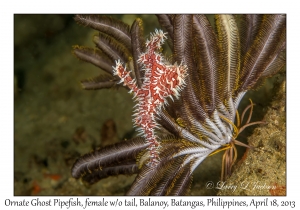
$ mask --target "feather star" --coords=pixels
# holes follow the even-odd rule
[[[122,86],[130,89],[137,101],[134,117],[134,123],[144,136],[124,141],[98,149],[77,159],[72,169],[72,176],[85,182],[91,184],[109,176],[138,174],[126,195],[186,195],[190,187],[194,171],[207,157],[223,151],[221,180],[226,180],[232,173],[234,164],[237,158],[236,145],[253,148],[237,140],[239,134],[246,128],[252,125],[266,123],[262,121],[251,122],[254,103],[250,103],[240,115],[238,111],[239,105],[246,92],[259,86],[268,77],[272,76],[285,66],[286,24],[286,16],[281,14],[271,15],[215,15],[215,28],[205,15],[157,15],[159,23],[169,33],[164,33],[158,30],[150,36],[150,40],[144,41],[142,20],[138,18],[130,26],[118,20],[106,16],[78,15],[74,18],[78,23],[92,28],[100,32],[94,38],[96,50],[82,46],[74,46],[74,54],[78,59],[91,63],[110,74],[82,81],[83,89],[98,89]],[[167,62],[159,52],[166,37],[173,54],[172,65]],[[156,127],[168,132],[168,136],[155,135]],[[177,98],[173,103],[168,98],[173,96]],[[133,73],[126,70],[125,66],[129,66]],[[246,112],[250,111],[247,120]],[[164,107],[168,99],[169,105]],[[116,65],[111,68],[116,60]]]

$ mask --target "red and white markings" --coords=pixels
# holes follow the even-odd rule
[[[138,61],[143,64],[143,69],[145,70],[145,74],[141,88],[138,87],[134,79],[131,78],[130,74],[120,61],[116,61],[116,65],[114,68],[114,75],[118,75],[120,77],[120,81],[132,91],[138,103],[134,112],[134,124],[145,138],[149,144],[148,148],[150,153],[150,159],[149,163],[156,165],[159,161],[159,156],[157,150],[159,143],[155,134],[154,129],[157,125],[154,115],[166,102],[166,98],[174,96],[178,99],[180,90],[184,87],[185,83],[184,81],[187,74],[187,67],[181,64],[179,65],[176,64],[172,65],[166,63],[162,55],[158,51],[166,38],[165,33],[161,30],[156,30],[155,33],[150,35],[150,40],[147,40],[146,45],[146,52],[140,55]]]

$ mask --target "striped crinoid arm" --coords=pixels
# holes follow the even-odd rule
[[[73,46],[73,54],[78,58],[83,61],[88,62],[100,68],[109,74],[112,74],[112,70],[111,66],[114,64],[113,61],[108,58],[103,52],[97,49],[93,49],[86,47],[75,45],[77,46]]]
[[[75,15],[75,21],[81,25],[90,27],[100,32],[96,35],[94,35],[93,42],[95,43],[96,49],[80,46],[74,46],[73,52],[76,57],[83,61],[91,63],[113,76],[113,66],[116,60],[120,60],[124,65],[124,66],[133,70],[130,74],[132,78],[136,80],[138,88],[142,85],[143,71],[141,71],[141,66],[138,62],[139,55],[144,51],[145,43],[143,36],[143,29],[142,20],[138,18],[135,20],[131,26],[117,19],[101,15]],[[82,83],[83,88],[88,89],[95,89],[108,88],[116,86],[121,86],[109,81],[100,80],[96,78],[85,80]],[[114,77],[114,80],[119,80],[119,77]]]
[[[181,145],[182,144],[178,143],[172,142],[172,146],[171,144],[168,145],[161,143],[161,147],[157,149],[160,150],[160,161],[156,164],[146,164],[146,160],[147,161],[149,156],[148,152],[141,156],[139,162],[140,168],[141,166],[140,171],[136,177],[135,180],[126,195],[150,195],[152,190],[154,190],[157,185],[161,179],[165,176],[166,173],[174,163],[175,161],[176,160],[172,158],[173,153],[179,150]]]
[[[276,15],[263,15],[262,19],[252,45],[249,48],[243,59],[243,67],[240,72],[238,88],[235,92],[236,97],[241,91],[246,91],[256,86],[257,81],[262,78],[265,78],[272,75],[282,68],[285,61],[285,59],[282,59],[282,53],[285,49],[286,37],[285,35],[286,31],[286,16],[282,14],[278,14]]]
[[[144,74],[144,71],[142,71],[142,67],[141,63],[138,62],[139,58],[139,57],[145,50],[145,45],[144,34],[143,23],[141,19],[137,18],[133,23],[131,27],[131,35],[132,53],[133,59],[134,71],[136,79],[137,85],[140,88],[142,86]]]
[[[74,19],[78,23],[84,26],[87,26],[92,28],[102,33],[104,33],[112,37],[117,40],[121,43],[128,48],[129,51],[131,51],[131,43],[130,26],[121,21],[107,16],[91,15],[76,15]]]
[[[263,84],[266,78],[272,76],[285,66],[286,25],[286,16],[283,14],[278,14],[274,15],[243,15],[239,16],[241,25],[240,30],[241,44],[241,50],[242,54],[241,61],[242,61],[239,76],[238,86],[233,93],[235,107],[237,108],[242,98],[247,91],[251,89],[256,89]],[[253,28],[252,32],[249,28]]]
[[[138,172],[138,167],[135,160],[133,159],[134,160],[120,161],[117,165],[109,166],[108,166],[104,168],[96,168],[83,175],[82,174],[81,180],[85,183],[89,184],[93,184],[103,179],[111,176],[126,175],[130,175],[137,174]]]
[[[135,138],[133,139],[121,142],[101,148],[90,153],[84,155],[78,159],[74,164],[72,168],[72,176],[77,179],[81,178],[85,182],[92,184],[102,179],[107,177],[121,174],[125,174],[130,175],[138,172],[136,161],[139,153],[146,149],[148,145],[145,142],[143,138]]]
[[[257,14],[248,14],[244,15],[236,15],[235,18],[239,24],[239,29],[241,48],[241,58],[244,58],[245,55],[251,46],[254,42],[256,36],[257,36],[259,29],[259,27],[262,21],[263,15]],[[243,62],[241,63],[241,67],[242,69]]]
[[[163,137],[160,142],[161,146],[159,149],[160,155],[160,162],[155,165],[150,165],[144,164],[147,158],[147,152],[141,155],[138,161],[141,168],[133,184],[127,194],[128,195],[143,195],[141,196],[151,195],[160,196],[165,195],[169,196],[180,195],[187,195],[191,185],[193,172],[197,167],[213,150],[203,147],[196,143],[193,143],[185,139],[177,139],[179,138],[169,137]]]
[[[200,104],[209,115],[215,110],[216,106],[221,100],[218,95],[217,92],[218,77],[217,72],[220,67],[219,60],[220,57],[219,52],[219,47],[217,43],[217,38],[214,32],[213,28],[205,15],[193,15],[193,28],[195,47],[195,52],[194,57],[197,65],[196,67],[198,75],[197,80],[194,80],[193,83],[198,85],[200,94]]]
[[[139,174],[137,175],[133,184],[130,189],[127,193],[127,195],[144,195],[142,196],[151,195],[185,195],[189,190],[192,178],[192,164],[194,159],[189,157],[188,155],[180,155],[176,157],[174,155],[181,151],[181,148],[186,147],[193,145],[192,143],[183,139],[179,139],[172,137],[168,137],[166,138],[162,138],[160,143],[161,147],[159,148],[160,154],[160,161],[157,165],[152,165],[144,164],[145,160],[143,160],[149,156],[146,153],[140,156],[139,161],[139,165],[141,166]]]
[[[240,65],[240,44],[238,27],[234,18],[232,15],[216,15],[216,22],[218,38],[218,43],[221,50],[220,54],[221,66],[218,70],[218,76],[219,74],[218,83],[218,93],[223,100],[221,100],[228,110],[230,115],[230,119],[233,120],[235,115],[235,109],[233,103],[233,93],[237,88],[238,81],[239,77]]]

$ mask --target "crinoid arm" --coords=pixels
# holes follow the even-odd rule
[[[118,40],[118,42],[125,46],[130,52],[131,50],[131,43],[130,26],[119,20],[111,18],[111,17],[95,15],[76,15],[74,19],[78,23],[84,26],[87,26],[92,28],[102,33],[104,33],[112,37],[117,40]]]
[[[187,194],[190,188],[192,179],[192,174],[197,165],[201,163],[209,153],[210,151],[204,148],[204,150],[199,149],[196,153],[196,155],[188,151],[182,153],[181,147],[191,148],[196,146],[190,142],[183,139],[177,139],[173,137],[169,137],[161,140],[161,146],[159,150],[160,156],[160,160],[157,165],[153,165],[143,164],[143,157],[142,155],[139,161],[139,165],[141,165],[141,169],[135,179],[135,180],[127,194],[128,195],[183,195]]]
[[[95,49],[81,46],[73,46],[73,54],[79,59],[93,64],[113,76],[113,70],[112,66],[114,66],[116,60],[119,60],[127,66],[134,70],[133,72],[139,87],[141,85],[143,74],[137,61],[140,53],[144,48],[142,21],[137,18],[131,27],[123,22],[113,18],[105,16],[93,15],[75,15],[75,21],[81,25],[90,27],[98,31],[98,35],[95,35],[93,39],[96,47]],[[122,85],[118,84],[121,78],[115,76],[113,80],[117,82],[111,82],[111,78],[107,78],[107,80],[101,80],[93,79],[90,83],[87,79],[82,82],[83,88],[90,89],[96,89],[109,88]]]
[[[136,163],[136,159],[139,153],[143,151],[148,146],[145,142],[143,138],[135,138],[133,139],[121,142],[101,148],[90,153],[84,155],[78,159],[74,164],[72,168],[72,176],[78,179],[80,178],[84,181],[91,184],[109,176],[124,174],[130,175],[138,172]]]

